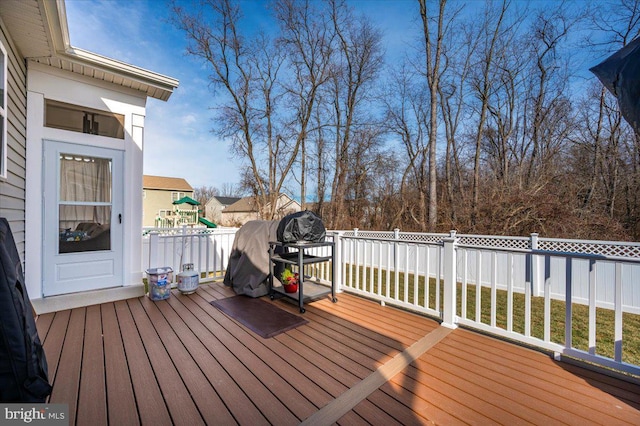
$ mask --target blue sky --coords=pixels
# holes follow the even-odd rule
[[[150,99],[147,104],[147,118],[145,124],[144,174],[183,177],[194,187],[213,186],[220,188],[229,183],[237,185],[243,166],[240,160],[232,157],[229,143],[212,134],[215,99],[207,83],[209,71],[193,58],[185,55],[186,42],[183,34],[168,23],[170,10],[166,0],[66,0],[67,17],[72,45],[178,79],[181,83],[168,102]],[[386,59],[388,65],[399,60],[415,43],[421,25],[417,0],[347,0],[358,11],[365,14],[383,33],[383,44],[387,53]],[[269,26],[265,0],[241,0],[246,24],[252,27]],[[591,48],[585,58],[585,51],[574,66],[581,71],[583,82],[595,78],[586,70],[613,52],[595,52]],[[555,0],[522,1],[517,6],[535,5],[543,8],[559,5]],[[467,13],[473,16],[473,5],[484,5],[481,1],[468,0],[467,2],[452,2],[449,7],[467,3]],[[577,0],[565,7],[584,7],[582,0]]]
[[[220,188],[226,183],[238,184],[242,163],[231,156],[229,144],[212,133],[214,98],[207,84],[208,71],[198,62],[184,54],[186,42],[182,34],[167,22],[170,12],[166,2],[161,0],[65,0],[71,45],[85,49],[178,79],[180,84],[167,103],[149,98],[145,123],[144,174],[183,177],[194,187],[213,186]],[[385,33],[384,42],[391,57],[405,50],[410,38],[409,29],[419,20],[416,0],[358,0],[349,2],[373,19]],[[249,24],[258,26],[265,22],[265,1],[247,0],[242,7]]]

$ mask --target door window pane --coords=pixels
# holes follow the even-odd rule
[[[70,154],[60,154],[59,231],[59,253],[65,253],[104,250],[111,250],[110,230],[111,222],[112,179],[111,172],[112,167],[111,160]]]

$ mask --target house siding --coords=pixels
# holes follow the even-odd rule
[[[25,63],[9,36],[4,24],[0,19],[0,40],[6,49],[8,62],[7,85],[7,175],[6,179],[0,178],[0,217],[6,217],[9,223],[21,258],[24,262],[25,248],[25,205],[26,183],[26,68]]]
[[[145,188],[145,197],[143,201],[143,227],[153,227],[157,226],[156,220],[159,210],[172,210],[176,207],[173,205],[172,194],[174,192],[182,192],[187,196],[193,198],[194,194],[193,191],[181,190],[171,190],[153,189]]]
[[[214,196],[205,205],[205,218],[210,221],[216,223],[220,223],[222,216],[222,211],[224,207]]]

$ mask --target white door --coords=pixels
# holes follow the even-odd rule
[[[44,145],[43,260],[43,295],[48,296],[113,287],[123,285],[123,191],[123,151],[50,141],[45,141]]]

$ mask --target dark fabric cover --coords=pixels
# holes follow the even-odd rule
[[[325,240],[326,234],[326,229],[320,218],[313,212],[307,210],[298,212],[285,216],[280,222],[277,231],[277,235],[278,241],[286,243],[301,242],[321,242]]]
[[[31,303],[27,293],[21,263],[9,225],[5,218],[0,218],[0,402],[25,402],[42,403],[51,392],[51,387],[48,381],[48,375],[46,358],[37,331]]]
[[[608,58],[600,64],[590,69],[600,80],[603,84],[618,100],[619,107],[622,114],[628,123],[632,126],[636,133],[640,134],[640,36],[634,40]]]
[[[232,287],[236,294],[242,294],[253,297],[260,297],[269,293],[269,241],[276,241],[276,233],[279,221],[250,221],[243,225],[236,233],[224,279],[224,284]]]

